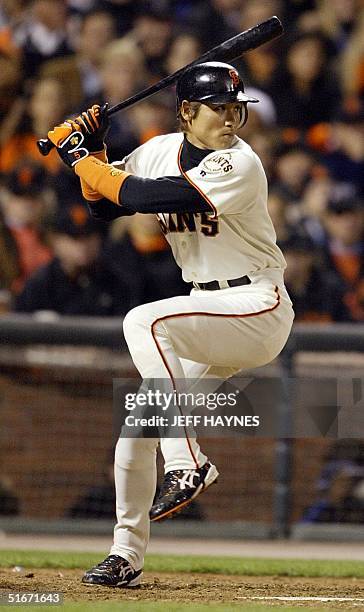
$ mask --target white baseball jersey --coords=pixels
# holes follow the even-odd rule
[[[180,156],[184,137],[181,132],[155,137],[135,150],[123,160],[125,170],[140,177],[155,179],[164,176],[178,176],[182,174],[201,194],[211,207],[211,212],[193,213],[170,213],[157,215],[185,281],[206,282],[213,280],[227,280],[271,269],[282,272],[286,265],[284,258],[276,243],[276,235],[267,208],[267,181],[261,162],[249,145],[237,137],[232,148],[209,153],[197,166],[186,172],[181,169]]]

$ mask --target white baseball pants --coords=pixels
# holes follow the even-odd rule
[[[143,378],[169,379],[173,389],[173,382],[181,379],[209,377],[225,379],[242,370],[260,367],[270,362],[280,353],[288,338],[294,317],[291,303],[283,283],[276,285],[264,276],[257,276],[247,285],[214,291],[193,290],[189,296],[180,296],[139,306],[130,311],[124,319],[124,335],[134,363]],[[137,571],[142,567],[149,536],[149,510],[152,504],[156,488],[156,452],[159,441],[165,464],[165,471],[201,467],[207,459],[201,450],[196,439],[186,438],[157,439],[143,438],[119,438],[115,454],[115,474],[117,522],[114,532],[114,543],[109,554],[117,554],[128,560]]]

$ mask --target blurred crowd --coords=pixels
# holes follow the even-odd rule
[[[190,287],[183,282],[154,216],[138,215],[117,220],[108,225],[93,221],[88,215],[77,181],[53,151],[48,157],[41,157],[35,143],[54,125],[94,103],[108,101],[112,106],[187,64],[218,43],[276,14],[282,19],[286,35],[246,55],[234,63],[244,78],[248,91],[261,101],[250,107],[248,124],[238,133],[260,155],[269,180],[269,208],[280,245],[287,261],[286,282],[296,310],[296,321],[364,321],[364,7],[363,0],[111,0],[0,0],[0,311],[36,312],[41,311],[97,316],[123,314],[136,304],[189,292]],[[107,140],[110,161],[117,160],[153,136],[176,130],[174,91],[172,87],[114,116]]]
[[[360,440],[341,439],[332,443],[324,460],[320,476],[315,486],[315,499],[311,506],[307,507],[303,513],[302,522],[307,523],[347,523],[351,524],[364,523],[364,443]]]

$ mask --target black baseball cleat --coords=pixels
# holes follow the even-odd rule
[[[188,469],[174,470],[166,473],[158,496],[150,511],[149,515],[152,522],[172,517],[185,507],[201,493],[217,480],[219,474],[215,466],[208,461],[200,469]]]
[[[126,588],[131,587],[135,587],[140,584],[142,576],[142,570],[135,571],[128,561],[117,555],[110,555],[102,562],[85,572],[81,582],[88,584],[115,587],[122,587]]]

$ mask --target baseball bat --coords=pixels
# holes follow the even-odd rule
[[[108,111],[108,117],[143,100],[158,92],[174,83],[187,69],[196,64],[211,61],[221,61],[230,62],[238,58],[244,53],[254,49],[270,41],[279,36],[283,33],[283,27],[281,22],[278,17],[272,16],[271,18],[227,40],[203,54],[197,59],[151,86],[128,98],[112,107]],[[46,157],[54,146],[50,140],[46,139],[41,139],[36,143],[41,154]]]

